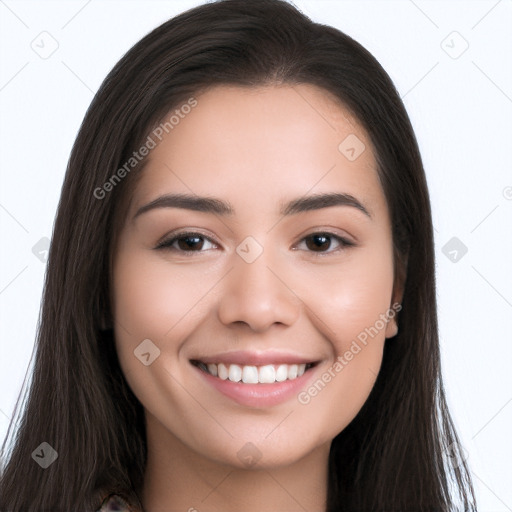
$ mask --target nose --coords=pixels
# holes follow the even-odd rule
[[[256,332],[264,332],[275,324],[290,326],[296,321],[299,315],[302,302],[293,289],[291,283],[287,283],[287,279],[283,272],[278,269],[275,263],[270,262],[266,256],[266,250],[251,264],[234,254],[234,267],[226,277],[225,285],[218,309],[218,315],[221,322],[227,326],[245,324]]]

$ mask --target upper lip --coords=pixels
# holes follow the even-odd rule
[[[269,364],[292,364],[313,363],[318,361],[318,358],[303,356],[289,352],[270,350],[264,351],[233,351],[220,353],[210,356],[201,356],[190,359],[192,361],[198,361],[207,364],[211,363],[238,364],[244,366],[248,365],[257,366],[261,366]]]

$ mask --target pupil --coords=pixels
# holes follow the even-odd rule
[[[307,243],[309,249],[328,249],[330,244],[330,240],[329,236],[324,235],[320,234],[315,234],[317,235],[313,235],[307,240],[313,240],[313,244],[311,244]]]
[[[199,249],[202,247],[201,238],[202,237],[194,236],[186,236],[179,239],[178,242],[180,249],[184,250],[195,249]],[[198,246],[194,244],[196,244],[201,244]]]

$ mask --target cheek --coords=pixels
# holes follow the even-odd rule
[[[115,342],[121,367],[132,389],[142,403],[147,404],[153,399],[150,390],[160,386],[162,381],[169,380],[162,368],[171,367],[180,346],[180,341],[186,337],[183,328],[200,296],[197,286],[187,286],[181,271],[173,272],[172,276],[166,275],[164,271],[165,262],[155,260],[144,251],[126,249],[118,252],[113,274],[113,289],[114,303],[113,307]],[[149,357],[141,355],[149,353]],[[151,363],[145,367],[145,362]]]
[[[127,249],[118,252],[113,274],[114,315],[115,344],[121,367],[130,387],[144,407],[155,416],[161,417],[164,411],[186,411],[190,404],[190,397],[179,383],[183,380],[182,367],[179,356],[180,346],[190,333],[191,324],[202,311],[201,297],[210,286],[208,277],[200,278],[200,273],[175,267],[169,272],[169,263],[160,257],[153,257],[147,250]],[[149,353],[149,364],[145,364],[143,354]],[[173,424],[175,420],[165,417],[168,423]]]
[[[189,320],[201,306],[199,301],[209,287],[209,276],[196,271],[192,272],[184,266],[182,268],[174,266],[170,273],[169,264],[163,259],[134,251],[130,254],[120,254],[114,268],[114,317],[122,332],[129,332],[134,339],[152,338],[163,341],[172,331],[172,337],[177,339],[183,319]]]
[[[346,259],[336,265],[320,266],[312,276],[305,273],[304,288],[301,296],[312,313],[310,317],[312,320],[316,317],[323,322],[316,321],[316,325],[331,342],[338,355],[346,351],[354,339],[364,339],[364,334],[371,328],[372,338],[384,340],[385,326],[381,316],[387,313],[391,304],[394,277],[393,270],[392,248],[381,244],[377,249],[360,250],[347,253]],[[379,331],[376,335],[374,327]]]
[[[309,318],[328,341],[331,353],[329,359],[319,372],[315,379],[299,397],[299,401],[306,410],[305,414],[324,426],[325,439],[336,436],[358,413],[370,393],[379,372],[385,340],[386,320],[395,315],[390,311],[393,282],[393,272],[392,251],[381,250],[355,253],[342,265],[315,272],[314,286],[312,281],[305,282],[304,295],[310,314]]]
[[[211,294],[206,293],[213,288],[224,270],[215,269],[210,263],[191,265],[186,263],[181,265],[173,264],[160,254],[150,254],[147,249],[124,247],[118,251],[113,270],[113,312],[116,349],[122,370],[129,384],[141,402],[150,409],[158,412],[160,397],[171,400],[181,395],[180,386],[170,377],[170,373],[179,377],[188,363],[181,355],[181,348],[203,319],[211,310]],[[144,366],[144,360],[136,356],[149,352],[154,363]],[[146,340],[150,340],[156,348],[146,342],[141,345]],[[153,354],[157,354],[158,359],[153,359]]]

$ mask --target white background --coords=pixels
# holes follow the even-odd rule
[[[423,0],[371,1],[295,0],[295,5],[315,21],[333,25],[359,41],[374,54],[393,79],[405,103],[418,138],[428,177],[436,232],[437,275],[443,372],[450,406],[473,472],[480,512],[512,511],[512,342],[510,333],[512,308],[512,0],[445,1]],[[0,222],[1,252],[0,275],[0,441],[5,437],[7,426],[32,353],[46,264],[33,254],[32,248],[44,237],[50,238],[66,164],[76,134],[91,99],[110,69],[130,47],[152,29],[177,13],[202,2],[194,1],[46,1],[0,0],[0,99],[1,161]],[[441,250],[455,236],[469,249],[453,263]],[[47,48],[58,44],[57,50],[44,60],[30,46]]]

